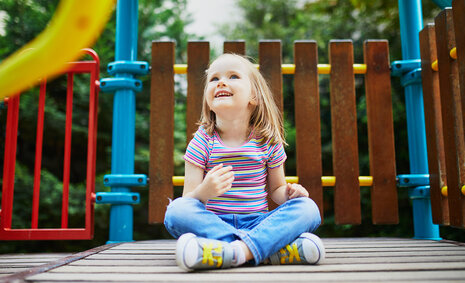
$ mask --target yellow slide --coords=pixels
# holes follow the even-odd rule
[[[39,79],[52,77],[63,71],[66,67],[67,62],[75,61],[82,54],[80,49],[91,46],[99,35],[112,12],[114,7],[114,0],[62,0],[59,5],[55,14],[48,26],[39,36],[22,48],[3,61],[0,65],[0,102],[5,97],[11,96],[31,87],[37,83]]]

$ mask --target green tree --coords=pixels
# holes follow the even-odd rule
[[[39,227],[60,227],[64,140],[64,132],[66,104],[66,77],[61,77],[48,83],[46,100],[41,185],[41,195]],[[24,92],[21,96],[16,173],[13,228],[30,228],[35,148],[35,140],[37,119],[38,87]],[[184,61],[188,35],[183,28],[190,22],[186,9],[186,0],[139,0],[139,25],[138,60],[151,61],[151,40],[168,39],[177,41],[176,57],[179,62]],[[34,38],[44,29],[51,18],[59,1],[41,0],[36,1],[20,0],[0,0],[0,19],[4,24],[4,32],[0,34],[0,60],[4,59]],[[88,89],[89,75],[75,75],[74,94],[70,197],[70,227],[82,226],[84,195],[85,191],[86,159],[87,141]],[[35,242],[11,242],[0,246],[0,252],[44,251],[44,246],[51,250],[60,250],[77,251],[103,244],[108,238],[108,205],[96,205],[95,218],[95,241],[74,241],[63,246],[60,242],[39,243]],[[99,99],[96,186],[96,192],[110,190],[103,186],[103,175],[110,172],[111,162],[111,149],[113,94],[101,93]],[[136,117],[136,156],[135,173],[148,173],[148,161],[150,93],[150,76],[140,77],[144,85],[144,90],[137,94]],[[101,77],[109,77],[106,68],[114,59],[116,19],[114,14],[92,48],[99,54],[101,62]],[[160,237],[161,227],[147,225],[147,188],[135,189],[141,193],[141,204],[135,206],[135,239]],[[3,105],[0,111],[0,169],[4,168],[3,163],[6,111]],[[182,115],[177,115],[177,124],[175,136],[185,144]],[[184,95],[176,93],[177,107],[182,113]],[[177,145],[176,156],[182,155],[183,148]]]
[[[263,39],[281,39],[282,45],[283,63],[293,63],[293,44],[294,40],[311,39],[317,40],[319,63],[328,63],[328,44],[331,39],[352,39],[354,46],[354,63],[363,63],[363,42],[367,39],[389,39],[391,61],[401,59],[401,50],[399,30],[398,6],[397,1],[379,0],[374,1],[364,0],[301,1],[293,0],[277,0],[255,1],[239,0],[238,5],[245,19],[235,25],[228,24],[221,27],[221,31],[229,39],[244,39],[247,44],[247,54],[257,58],[258,42]],[[408,236],[412,234],[411,211],[406,190],[399,190],[401,221],[400,225],[379,227],[371,225],[369,193],[366,189],[362,189],[362,213],[364,217],[360,226],[334,226],[332,207],[325,213],[325,225],[320,228],[320,233],[325,236],[387,235]],[[394,124],[396,140],[397,172],[408,173],[408,155],[403,92],[397,79],[393,79],[393,90]],[[327,76],[320,76],[320,104],[321,102],[323,166],[324,175],[332,175],[331,134],[329,100],[329,82]],[[363,78],[356,76],[356,98],[358,117],[360,175],[369,175],[366,123],[366,106],[364,94]],[[295,174],[294,144],[295,134],[293,116],[294,102],[292,77],[284,76],[285,117],[289,146],[286,150],[289,156],[286,170],[288,174]],[[431,1],[424,1],[424,16],[427,21],[439,12]],[[331,206],[333,195],[331,191],[325,190],[326,208]]]

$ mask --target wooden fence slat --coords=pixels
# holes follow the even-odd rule
[[[370,40],[364,42],[364,60],[367,67],[365,78],[367,113],[370,173],[373,178],[373,184],[371,188],[372,214],[372,220],[374,224],[397,224],[399,220],[398,217],[398,208],[395,155],[394,136],[391,91],[391,81],[389,61],[389,51],[388,42],[385,40],[374,41]]]
[[[272,40],[268,41],[259,41],[259,57],[260,71],[263,76],[269,85],[274,97],[276,103],[282,114],[283,112],[283,100],[282,85],[283,87],[282,78],[281,65],[282,61],[281,50],[281,42],[276,40]],[[268,202],[269,210],[273,210],[277,207],[276,202],[275,204],[268,195]]]
[[[259,55],[260,71],[270,86],[272,92],[274,96],[276,104],[281,111],[283,111],[283,96],[282,92],[283,84],[281,66],[282,62],[281,47],[281,41],[277,40],[270,40],[268,41],[260,41],[259,46]]]
[[[237,41],[225,41],[224,44],[224,53],[232,53],[236,54],[245,55],[245,41],[239,40]]]
[[[173,191],[172,176],[174,172],[173,151],[174,153],[174,70],[173,66],[175,61],[174,48],[174,42],[154,42],[152,44],[151,97],[150,120],[150,151],[149,174],[149,223],[163,223],[166,206],[169,204],[169,198],[173,199]]]
[[[457,59],[459,74],[459,81],[460,91],[462,103],[462,107],[463,121],[465,121],[465,28],[465,1],[461,0],[456,0],[452,2],[453,10],[453,18],[455,34],[455,44],[457,52]]]
[[[458,67],[458,83],[461,102],[462,112],[462,121],[465,121],[465,28],[465,0],[456,0],[452,2],[453,10],[453,19],[455,30],[455,45],[457,52],[457,58],[456,62]],[[457,203],[460,204],[462,216],[462,227],[465,227],[465,196],[459,191],[455,193],[458,198]],[[462,180],[461,187],[465,184],[464,179],[465,172],[464,171],[460,171],[462,175],[461,182]],[[460,164],[464,165],[464,161]]]
[[[330,62],[331,66],[330,87],[331,120],[332,126],[333,169],[336,180],[334,196],[335,208],[335,220],[337,224],[357,224],[361,223],[360,189],[358,180],[359,170],[357,126],[355,94],[355,87],[353,65],[354,61],[353,54],[353,45],[351,40],[332,40],[330,43]]]
[[[422,78],[425,118],[425,125],[427,142],[428,160],[430,180],[430,191],[432,210],[433,223],[438,224],[449,224],[449,216],[447,198],[441,195],[441,188],[446,185],[445,176],[445,166],[444,147],[442,125],[438,72],[433,71],[431,64],[437,59],[436,44],[435,46],[436,39],[434,25],[428,24],[420,33],[420,50],[422,62]]]
[[[321,138],[319,87],[317,64],[318,64],[317,45],[315,41],[296,41],[294,44],[294,59],[296,68],[294,78],[295,121],[296,133],[296,146],[297,176],[299,176],[299,183],[307,189],[310,197],[315,201],[319,208],[321,217],[323,218],[323,191],[321,179],[322,173]]]
[[[458,80],[458,73],[457,62],[450,58],[449,52],[455,45],[452,12],[449,7],[439,13],[435,20],[436,30],[437,49],[439,74],[441,97],[441,103],[443,119],[443,129],[448,192],[450,224],[454,226],[460,227],[465,225],[465,217],[463,201],[461,199],[461,188],[465,180],[464,172],[465,150],[463,131],[463,123],[461,109],[461,101]]]
[[[187,52],[188,56],[187,60],[188,64],[187,77],[188,85],[187,90],[186,113],[186,139],[187,145],[198,128],[197,122],[199,121],[202,107],[204,87],[205,85],[205,71],[207,70],[209,63],[209,42],[205,41],[197,41],[195,42],[188,42],[188,48]]]

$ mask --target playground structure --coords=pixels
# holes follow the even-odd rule
[[[449,170],[456,163],[450,158],[460,152],[460,148],[443,146],[450,152],[446,157],[446,166],[439,166],[441,170],[447,169],[447,180],[438,178],[433,153],[427,154],[422,88],[419,67],[430,66],[420,59],[419,32],[423,27],[420,1],[399,1],[403,60],[391,63],[392,73],[400,76],[405,90],[411,174],[395,176],[394,158],[392,130],[392,114],[384,101],[376,101],[373,105],[381,107],[371,113],[381,113],[371,133],[371,139],[377,139],[379,151],[371,157],[372,176],[359,178],[358,172],[347,173],[354,167],[359,168],[354,136],[343,130],[336,130],[339,124],[333,124],[333,131],[341,135],[339,143],[352,145],[355,149],[339,152],[339,156],[334,158],[335,179],[324,177],[321,183],[321,168],[310,168],[303,165],[317,164],[322,152],[304,152],[299,149],[298,176],[288,181],[294,182],[298,180],[311,190],[309,194],[321,204],[322,186],[335,186],[336,198],[351,202],[350,206],[337,205],[342,202],[336,199],[336,217],[340,223],[359,223],[360,214],[359,181],[372,186],[373,218],[375,223],[396,223],[397,217],[396,177],[400,186],[408,186],[413,203],[415,239],[440,239],[438,226],[432,223],[448,224],[448,213],[450,212],[450,224],[461,227],[465,226],[463,200],[461,170],[455,173]],[[134,173],[135,93],[141,89],[142,83],[133,77],[149,73],[149,63],[137,61],[137,1],[119,0],[117,6],[117,31],[115,61],[108,66],[109,73],[115,78],[100,79],[100,89],[105,92],[114,92],[112,155],[111,174],[104,177],[104,184],[113,188],[110,193],[96,193],[95,198],[96,203],[111,203],[109,243],[133,241],[132,206],[140,200],[138,194],[130,191],[132,186],[143,186],[147,184],[147,176]],[[194,122],[198,116],[203,86],[200,80],[209,60],[208,43],[191,44],[193,56],[188,57],[187,67],[174,64],[172,43],[154,43],[152,51],[152,122],[169,119],[160,124],[167,127],[152,127],[150,182],[150,222],[161,222],[168,195],[172,195],[173,180],[176,185],[182,184],[182,177],[172,177],[173,170],[169,155],[173,150],[172,145],[159,138],[173,133],[172,113],[167,113],[173,107],[162,103],[173,103],[173,99],[166,99],[173,91],[173,76],[176,70],[188,72],[188,134],[193,132]],[[365,63],[354,66],[351,43],[346,41],[330,43],[334,55],[330,60],[331,68],[316,65],[316,57],[301,56],[302,60],[282,68],[279,42],[264,42],[260,51],[260,69],[270,81],[275,94],[279,98],[282,91],[282,73],[294,73],[307,83],[312,78],[313,90],[318,88],[318,73],[329,72],[332,76],[353,78],[354,71],[366,74],[367,92],[390,94],[389,62],[386,42],[366,42]],[[2,201],[2,239],[19,239],[8,220],[7,196],[4,183]],[[335,102],[351,96],[354,88],[350,80],[334,79],[332,88],[340,90],[340,97],[334,96]],[[353,119],[353,105],[333,111],[335,121]],[[295,53],[314,54],[315,48],[311,42],[300,42],[295,45]],[[33,225],[24,239],[51,239]],[[297,130],[300,142],[307,142],[311,138],[308,132],[319,132],[319,128]],[[225,44],[225,50],[243,54],[244,46],[240,43]],[[13,60],[0,65],[0,74],[9,73],[15,65]],[[463,59],[463,42],[457,41],[456,53],[458,65]],[[91,211],[93,193],[91,189],[86,204]],[[463,10],[463,1],[454,1],[456,11]],[[461,120],[452,123],[455,129],[460,129]],[[433,200],[433,215],[429,196],[430,187]],[[437,63],[442,73],[444,59]],[[7,77],[1,76],[0,82],[7,84]],[[448,144],[458,144],[452,139],[447,139]],[[302,96],[306,91],[306,87],[301,87]],[[339,126],[346,130],[346,123]],[[447,183],[447,199],[444,188]],[[385,186],[377,189],[378,183]],[[459,117],[456,110],[453,117]],[[10,97],[9,108],[13,104]],[[5,161],[6,166],[13,161]],[[344,116],[343,111],[351,112]],[[454,46],[448,46],[447,52]],[[371,80],[378,83],[367,83]],[[382,97],[390,101],[390,97]]]

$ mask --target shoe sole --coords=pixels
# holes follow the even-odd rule
[[[186,264],[184,260],[184,251],[187,244],[190,240],[196,237],[195,235],[191,233],[186,233],[188,234],[184,234],[177,240],[176,249],[176,261],[178,266],[183,269],[187,271],[191,271],[194,269],[189,268]]]
[[[305,238],[309,240],[313,243],[317,250],[318,254],[319,255],[317,260],[313,262],[309,262],[310,264],[314,264],[321,263],[325,258],[325,249],[322,240],[317,236],[311,233],[304,233],[299,237],[304,238]],[[304,249],[304,254],[306,255],[310,255],[314,253],[312,247],[308,247],[303,247]]]

